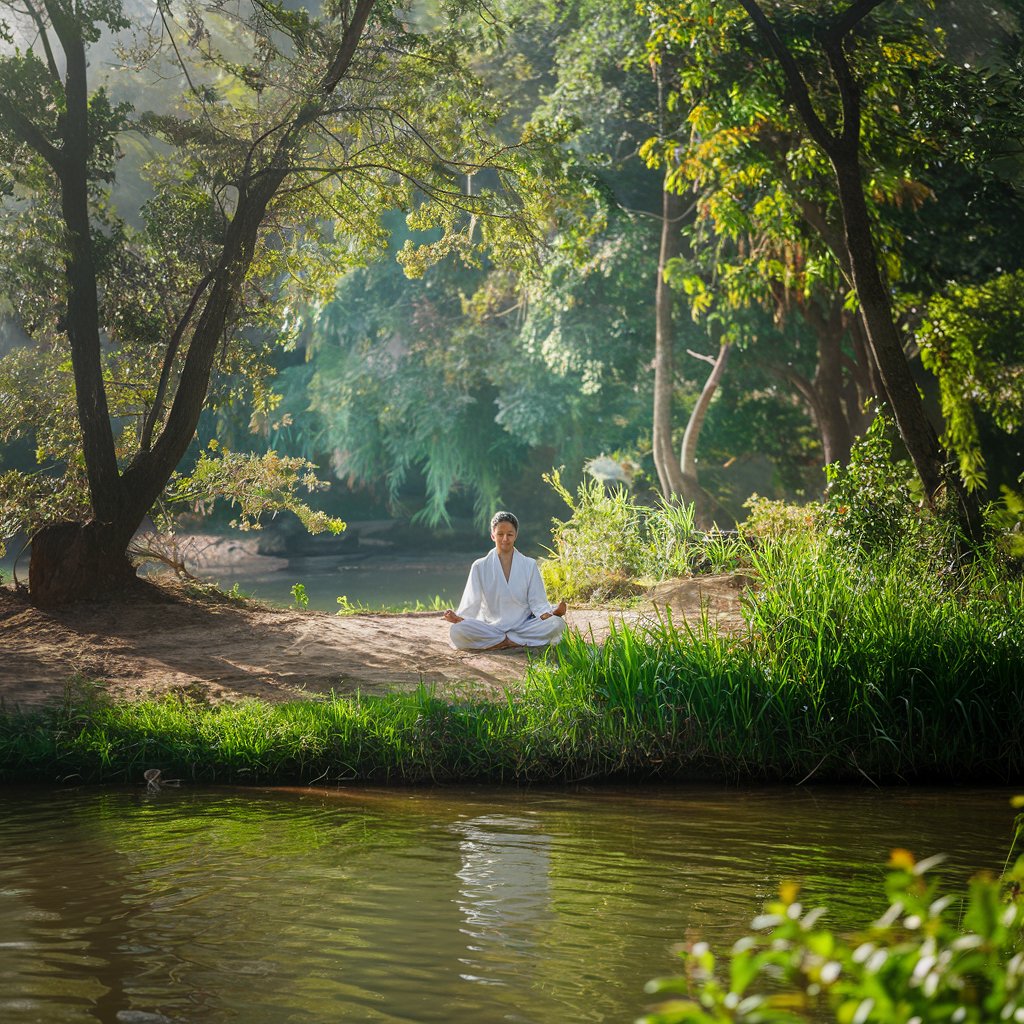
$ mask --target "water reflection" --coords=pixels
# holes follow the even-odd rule
[[[1011,817],[1007,792],[680,789],[518,793],[506,791],[165,791],[147,794],[139,792],[11,793],[0,796],[0,1020],[7,1022],[235,1021],[534,1022],[630,1021],[642,1010],[644,980],[673,969],[672,944],[698,932],[720,944],[731,942],[783,878],[803,878],[805,906],[826,902],[836,926],[860,924],[878,910],[882,864],[891,846],[951,854],[946,876],[961,881],[976,868],[1000,869]]]
[[[453,831],[460,835],[462,866],[456,877],[462,882],[457,899],[464,918],[463,931],[467,938],[467,955],[461,960],[466,970],[460,975],[465,981],[505,985],[524,968],[530,968],[523,960],[536,955],[536,948],[550,910],[549,874],[551,869],[549,850],[551,837],[540,832],[536,820],[508,815],[483,815],[452,825]]]

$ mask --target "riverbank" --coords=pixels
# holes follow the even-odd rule
[[[92,603],[44,613],[8,588],[0,588],[0,705],[8,710],[31,709],[62,701],[69,682],[85,682],[112,701],[139,701],[183,693],[210,705],[252,698],[273,702],[317,698],[332,693],[341,695],[407,692],[425,683],[441,693],[497,698],[523,678],[529,657],[525,652],[459,652],[448,646],[448,629],[439,612],[340,615],[279,609],[227,598],[164,581],[158,584],[140,584],[130,599]],[[613,622],[636,622],[645,611],[570,610],[568,626],[600,643]],[[737,592],[724,584],[716,605],[738,622]],[[690,614],[699,615],[700,593],[692,593]]]
[[[211,704],[250,698],[274,702],[317,698],[332,693],[342,695],[408,692],[425,683],[441,694],[495,698],[522,681],[530,656],[521,651],[461,652],[448,646],[448,629],[439,612],[340,615],[272,608],[163,580],[139,585],[130,598],[85,604],[44,613],[8,588],[0,588],[0,707],[27,710],[60,701],[70,680],[86,681],[113,701],[137,701],[184,693]],[[632,610],[570,609],[567,626],[600,645],[613,624],[634,623],[670,607],[677,620],[699,621],[703,609],[725,629],[739,628],[743,577],[724,576],[664,583],[652,592],[652,600]]]
[[[739,575],[670,583],[659,599],[692,612],[577,612],[556,655],[454,652],[439,614],[340,617],[263,609],[143,587],[133,600],[43,614],[8,592],[0,605],[0,641],[7,694],[0,717],[0,778],[55,781],[138,782],[149,768],[188,780],[293,783],[359,781],[565,782],[599,778],[891,782],[1018,782],[1024,778],[1022,589],[1016,584],[974,596],[963,588],[922,590],[922,581],[894,572],[864,590],[837,583],[835,573],[799,553],[762,568],[756,594],[738,611],[745,578]],[[42,671],[33,690],[25,690],[33,666]],[[345,660],[358,667],[358,678],[338,669]]]

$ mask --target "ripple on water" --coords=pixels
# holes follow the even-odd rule
[[[535,1024],[633,1019],[643,1008],[643,981],[674,969],[673,944],[697,935],[729,944],[784,878],[802,878],[804,905],[825,903],[841,928],[864,922],[881,905],[878,882],[888,849],[902,845],[923,856],[944,849],[951,855],[946,872],[959,882],[977,867],[1000,868],[1012,815],[1004,791],[664,789],[525,792],[497,790],[385,791],[178,791],[152,796],[138,792],[8,793],[0,799],[0,1020],[13,1022],[232,1021],[272,1024],[289,1021],[517,1021]]]

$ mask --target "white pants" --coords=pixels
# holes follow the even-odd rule
[[[511,630],[503,630],[499,627],[478,619],[466,618],[450,627],[450,641],[455,648],[463,650],[479,650],[495,646],[507,637],[513,643],[528,647],[541,646],[558,643],[566,626],[563,617],[552,615],[546,619],[530,618]]]

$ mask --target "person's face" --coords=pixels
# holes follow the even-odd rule
[[[508,521],[498,523],[491,532],[491,536],[499,553],[504,554],[510,553],[513,549],[517,534],[517,529]]]

